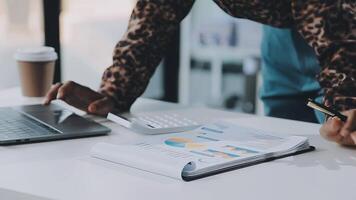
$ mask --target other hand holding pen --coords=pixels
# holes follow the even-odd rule
[[[343,114],[347,116],[347,121],[343,122],[338,118],[337,117],[329,118],[326,123],[324,123],[320,129],[320,134],[325,138],[330,141],[333,141],[339,144],[344,145],[352,146],[356,146],[356,109],[355,109],[344,112]]]

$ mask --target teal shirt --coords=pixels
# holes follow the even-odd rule
[[[298,33],[298,32],[292,29],[281,29],[268,26],[263,26],[262,55],[262,66],[263,84],[261,90],[261,95],[262,99],[267,98],[272,98],[278,96],[293,95],[297,95],[303,92],[307,92],[320,90],[320,86],[316,79],[316,75],[320,72],[320,66],[313,50],[303,39]]]
[[[295,29],[281,29],[268,26],[263,26],[263,37],[261,49],[262,51],[262,68],[263,82],[260,95],[264,103],[265,113],[270,116],[286,118],[300,120],[313,121],[310,117],[318,120],[321,123],[324,119],[324,115],[319,112],[314,113],[313,111],[305,106],[305,101],[310,93],[321,93],[315,100],[321,103],[322,99],[321,88],[315,77],[321,70],[319,63],[313,50],[303,39]]]

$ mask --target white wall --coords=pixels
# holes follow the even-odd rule
[[[42,19],[42,0],[0,0],[0,89],[2,89],[19,85],[19,81],[17,67],[15,60],[12,58],[17,48],[28,46],[39,45],[43,44]]]

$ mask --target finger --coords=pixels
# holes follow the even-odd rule
[[[339,119],[335,118],[330,118],[325,124],[324,123],[320,129],[320,134],[326,139],[332,141],[336,141],[334,142],[341,140],[342,136],[339,134],[339,130],[340,130],[342,126],[342,122]]]
[[[103,98],[95,101],[88,106],[88,111],[93,114],[102,115],[107,115],[114,107],[114,105],[113,100],[107,97],[105,97]]]
[[[356,110],[351,110],[345,113],[348,117],[347,120],[344,125],[340,131],[340,133],[343,137],[347,137],[351,132],[355,131],[356,127],[355,129],[356,123]]]
[[[342,126],[342,121],[335,117],[333,118],[329,118],[327,122],[324,124],[323,125],[320,130],[321,131],[330,135],[333,135],[338,134],[338,133],[340,130]]]
[[[64,83],[58,90],[56,98],[65,101],[67,100],[65,100],[67,96],[70,96],[75,86],[75,83],[71,81],[67,81],[69,82]],[[68,101],[67,103],[69,103]]]
[[[53,85],[52,85],[50,90],[47,93],[44,100],[43,104],[45,105],[49,105],[52,100],[55,100],[59,89],[62,85],[61,83],[57,83]]]
[[[337,143],[341,145],[353,145],[355,144],[351,137],[343,137],[340,133],[340,131],[343,125],[343,122],[337,118],[335,118],[337,117],[329,119],[320,129],[320,132],[323,137],[330,141],[336,142]]]
[[[88,111],[87,110],[88,103],[83,102],[81,99],[86,96],[85,94],[81,94],[80,89],[79,91],[75,88],[81,88],[80,85],[75,83],[76,82],[68,81],[59,88],[56,98],[64,101],[68,104],[84,111]]]
[[[343,137],[340,135],[342,137],[341,140],[337,141],[338,144],[350,146],[354,146],[355,144],[354,140],[352,138],[350,134],[348,137]]]

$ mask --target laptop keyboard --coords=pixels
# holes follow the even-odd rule
[[[58,131],[29,117],[25,115],[10,109],[0,110],[0,140],[10,140],[23,139],[37,137],[47,136],[55,134],[59,134],[62,133]]]

